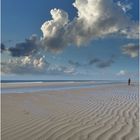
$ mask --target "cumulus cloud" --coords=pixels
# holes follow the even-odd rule
[[[139,45],[137,45],[133,43],[128,43],[130,44],[123,45],[122,48],[123,54],[126,54],[133,58],[137,57],[139,53]]]
[[[43,45],[44,49],[49,50],[56,52],[61,50],[62,49],[66,46],[67,46],[67,41],[64,35],[65,31],[65,27],[68,23],[69,19],[68,20],[68,15],[65,11],[58,9],[52,9],[50,12],[52,16],[52,20],[48,21],[47,21],[42,25],[41,29],[43,33],[42,43]]]
[[[13,59],[15,60],[10,59],[9,61],[4,63],[4,61],[1,65],[1,72],[5,74],[9,74],[13,73],[18,74],[30,74],[39,73],[43,73],[45,72],[45,68],[49,66],[49,63],[42,57],[35,58],[30,56],[25,56],[27,57],[24,57],[20,59]]]
[[[134,22],[136,21],[131,21],[130,17],[124,12],[129,10],[133,7],[132,6],[126,2],[121,2],[119,1],[115,3],[113,0],[76,0],[73,4],[77,11],[77,15],[71,22],[69,19],[68,13],[61,9],[57,9],[55,8],[50,11],[50,13],[52,17],[52,19],[45,22],[42,24],[41,29],[43,35],[40,40],[34,35],[29,38],[24,41],[26,42],[18,43],[13,47],[9,48],[9,52],[10,51],[12,56],[17,57],[24,56],[28,56],[33,53],[37,53],[35,52],[39,49],[43,49],[45,51],[59,52],[61,51],[66,47],[70,45],[82,46],[89,42],[90,41],[99,38],[103,38],[112,35],[112,36],[117,35],[126,36],[124,37],[137,39],[139,35],[139,23]]]
[[[13,57],[28,56],[37,52],[41,48],[47,51],[57,52],[61,51],[67,46],[72,45],[81,46],[94,39],[106,37],[106,36],[111,35],[119,34],[127,37],[128,38],[138,38],[139,33],[138,35],[139,28],[138,23],[135,22],[130,19],[125,13],[127,11],[131,9],[132,5],[129,3],[125,1],[123,2],[119,1],[116,3],[112,1],[114,0],[74,0],[76,1],[72,4],[77,10],[77,16],[71,21],[69,20],[68,13],[61,9],[57,9],[55,8],[50,11],[51,17],[52,15],[52,20],[46,21],[41,27],[41,29],[43,33],[43,37],[40,38],[42,39],[38,39],[36,35],[33,35],[29,38],[24,41],[26,42],[17,43],[14,47],[10,47],[9,50],[11,54]],[[1,44],[1,52],[3,48],[4,50],[4,44]]]
[[[40,45],[40,42],[37,37],[36,35],[32,35],[30,38],[25,40],[25,42],[19,43],[16,44],[15,47],[11,47],[8,49],[12,56],[15,57],[28,56],[37,52],[40,48],[39,49]]]
[[[63,66],[55,64],[52,64],[46,61],[47,60],[43,57],[35,56],[26,56],[24,57],[20,58],[22,59],[17,58],[13,60],[14,59],[11,59],[7,62],[2,62],[1,65],[1,70],[2,74],[20,74],[18,75],[25,74],[43,74],[56,75],[65,74],[67,75],[72,74],[76,71],[75,70],[73,67],[69,66]]]
[[[136,23],[130,20],[130,18],[123,12],[128,10],[132,7],[131,6],[121,3],[122,2],[115,3],[111,0],[76,0],[73,4],[73,6],[77,9],[77,13],[78,15],[71,21],[69,21],[68,14],[64,11],[60,9],[53,9],[51,10],[52,20],[47,21],[42,25],[41,29],[43,33],[42,42],[43,42],[43,46],[46,50],[55,51],[59,51],[65,47],[71,44],[75,45],[80,46],[84,44],[93,39],[100,38],[110,35],[119,34],[123,35],[129,38],[138,38],[138,30],[136,30],[138,27],[138,23]]]
[[[41,48],[44,51],[48,51],[57,52],[61,51],[66,47],[70,45],[82,46],[94,39],[101,38],[112,35],[118,35],[124,36],[128,38],[133,38],[137,39],[138,37],[139,28],[138,23],[133,21],[126,15],[126,11],[130,10],[130,7],[125,5],[122,3],[114,3],[113,0],[76,0],[73,4],[77,11],[77,15],[71,22],[69,19],[68,13],[63,10],[59,9],[52,9],[50,12],[52,19],[45,22],[41,27],[42,33],[43,31],[43,35],[40,40],[34,35],[24,41],[25,42],[17,43],[14,47],[10,47],[8,50],[13,57],[21,57],[15,61],[11,60],[10,62],[2,64],[2,71],[6,73],[55,73],[63,73],[67,74],[70,73],[74,73],[75,69],[72,66],[82,66],[95,64],[99,68],[103,68],[111,66],[114,62],[114,56],[107,60],[104,60],[96,58],[92,59],[88,64],[80,64],[79,62],[69,61],[72,67],[57,66],[53,66],[49,64],[45,61],[43,57],[39,57],[39,58],[35,56]],[[132,49],[134,47],[123,47],[123,53],[128,54],[132,57],[136,57],[136,51]],[[2,51],[2,44],[1,49]]]

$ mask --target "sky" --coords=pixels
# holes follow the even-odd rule
[[[24,79],[32,80],[32,79],[36,80],[40,79],[47,80],[118,80],[126,80],[130,77],[132,79],[137,80],[139,71],[138,67],[139,63],[139,41],[138,37],[139,23],[139,0],[131,1],[133,0],[54,0],[41,0],[37,1],[31,0],[26,0],[22,1],[16,0],[2,0],[1,9],[2,14],[1,31],[2,36],[1,39],[1,77],[5,80],[26,80]]]

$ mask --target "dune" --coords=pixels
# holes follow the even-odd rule
[[[92,88],[79,89],[55,91],[47,91],[37,92],[26,94],[16,94],[18,93],[3,94],[1,95],[2,101],[2,128],[1,130],[2,140],[139,140],[139,118],[138,85],[134,84],[135,85],[128,86],[125,84],[110,84],[112,85],[99,86]]]

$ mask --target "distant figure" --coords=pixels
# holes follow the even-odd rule
[[[128,80],[128,85],[130,85],[131,81],[130,77]]]

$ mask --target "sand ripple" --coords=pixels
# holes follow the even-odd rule
[[[139,140],[138,133],[138,118],[139,120],[138,111],[138,86],[130,86],[119,84],[121,85],[117,85],[103,86],[91,89],[80,90],[62,91],[57,92],[55,91],[45,93],[20,94],[8,94],[2,95],[2,140]]]

